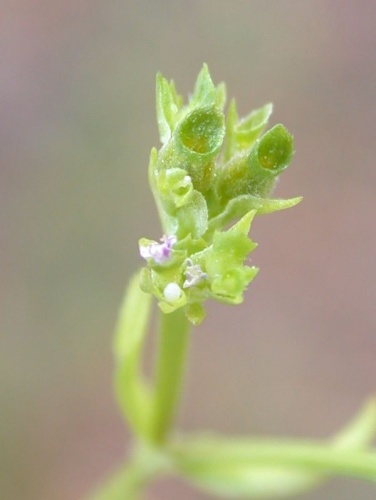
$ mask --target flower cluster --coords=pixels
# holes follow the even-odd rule
[[[259,270],[243,263],[256,245],[248,236],[252,219],[258,213],[268,213],[296,205],[301,198],[282,200],[268,198],[277,177],[290,163],[293,153],[293,138],[281,123],[263,134],[272,111],[272,105],[268,104],[239,120],[234,100],[230,105],[226,120],[224,115],[225,89],[223,83],[215,87],[205,64],[197,79],[194,91],[186,105],[177,93],[173,81],[169,82],[159,74],[157,78],[157,117],[162,147],[158,152],[154,147],[150,157],[149,180],[159,213],[165,236],[158,242],[142,238],[139,243],[141,256],[148,262],[141,274],[141,289],[157,296],[162,312],[169,313],[183,306],[190,321],[197,325],[204,317],[203,302],[210,298],[232,304],[240,303],[243,299],[243,292]]]

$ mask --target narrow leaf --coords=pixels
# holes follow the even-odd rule
[[[140,373],[140,361],[148,319],[150,314],[151,296],[141,291],[139,284],[139,277],[138,272],[131,280],[121,307],[114,337],[114,354],[116,363],[115,384],[118,402],[131,426],[138,435],[146,438],[151,409],[151,403],[149,391]]]
[[[376,398],[367,403],[355,419],[348,425],[329,443],[318,443],[307,441],[270,440],[206,436],[195,438],[186,438],[185,444],[178,444],[174,450],[177,466],[183,475],[207,491],[226,497],[266,498],[288,496],[307,490],[331,476],[346,476],[363,479],[376,483],[376,451],[361,451],[371,444],[376,434]]]
[[[267,125],[269,118],[272,113],[273,109],[272,103],[268,103],[262,107],[252,112],[246,117],[242,118],[240,122],[238,122],[236,129],[236,138],[238,151],[239,150],[249,149],[260,135]]]
[[[87,500],[141,500],[142,498],[141,491],[142,487],[146,480],[143,471],[136,465],[132,465],[126,468],[123,468],[118,471],[94,493],[87,498]]]
[[[162,143],[165,144],[170,138],[174,129],[176,115],[178,112],[179,96],[177,96],[173,82],[169,83],[159,72],[156,79],[156,101],[157,119],[160,137]]]
[[[201,107],[212,106],[216,104],[217,96],[217,91],[215,86],[210,76],[208,67],[205,63],[197,78],[193,94],[190,100],[189,106],[193,108],[194,107],[199,106]]]
[[[302,201],[302,197],[298,197],[287,199],[271,199],[261,198],[256,196],[245,194],[233,199],[229,201],[225,209],[218,215],[209,219],[208,231],[211,232],[219,227],[223,227],[224,225],[241,216],[248,211],[252,210],[256,210],[258,214],[266,214],[285,209],[295,206]]]

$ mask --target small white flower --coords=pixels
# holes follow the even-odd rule
[[[164,235],[161,239],[161,243],[153,242],[146,246],[140,246],[140,255],[145,259],[153,259],[155,263],[160,264],[164,263],[170,259],[173,245],[178,241],[175,235],[168,236]]]
[[[180,298],[182,294],[182,290],[178,284],[173,282],[170,282],[165,288],[163,292],[164,297],[167,302],[175,302]]]
[[[203,271],[200,265],[193,263],[191,259],[187,259],[186,262],[187,266],[186,268],[185,275],[186,279],[183,285],[183,288],[188,288],[196,285],[205,279],[208,279],[208,274]]]

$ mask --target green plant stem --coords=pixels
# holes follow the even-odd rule
[[[197,475],[213,470],[218,474],[233,469],[242,469],[249,470],[253,467],[290,467],[302,471],[327,475],[340,475],[359,478],[376,482],[376,453],[370,451],[337,449],[330,444],[305,441],[294,441],[254,439],[230,439],[227,443],[225,439],[193,441],[194,439],[187,440],[185,444],[177,454],[173,453],[173,458],[180,468]]]
[[[140,500],[143,489],[153,476],[145,466],[141,466],[138,464],[130,463],[120,469],[110,478],[94,493],[86,500],[121,500],[126,498],[130,500]]]
[[[131,457],[94,493],[86,500],[140,500],[144,498],[143,494],[149,483],[156,477],[163,474],[169,473],[172,469],[170,458],[158,449],[139,442],[136,447]]]
[[[179,398],[185,367],[185,362],[187,351],[189,336],[190,325],[184,313],[183,309],[179,309],[169,314],[160,313],[159,336],[159,341],[156,365],[154,405],[151,434],[152,441],[159,446],[165,442],[174,419]]]

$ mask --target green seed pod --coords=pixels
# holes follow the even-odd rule
[[[223,113],[215,107],[197,108],[191,112],[180,122],[168,144],[161,150],[158,165],[160,169],[175,168],[185,169],[191,178],[193,186],[196,190],[203,192],[207,191],[211,184],[214,174],[215,160],[222,146],[225,133],[225,123]]]
[[[249,153],[244,153],[236,156],[227,163],[223,167],[218,173],[216,187],[217,193],[221,200],[222,204],[226,204],[229,200],[241,195],[248,194],[263,197],[268,196],[274,185],[275,178],[288,166],[292,158],[293,152],[293,139],[291,135],[283,125],[278,124],[267,132],[254,144]]]
[[[263,135],[256,147],[252,149],[249,158],[249,164],[252,169],[257,169],[265,175],[269,174],[275,176],[282,172],[289,164],[292,158],[293,152],[293,137],[282,124],[278,124]]]
[[[248,158],[249,172],[249,181],[248,188],[252,194],[260,196],[268,196],[274,186],[275,178],[284,170],[288,167],[293,155],[293,137],[282,124],[278,124],[268,131],[264,135],[252,150]]]

